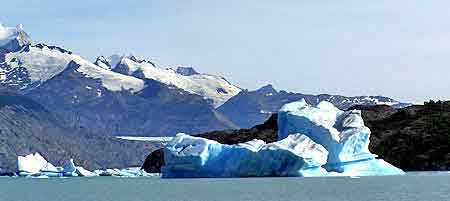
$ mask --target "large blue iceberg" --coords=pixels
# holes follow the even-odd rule
[[[322,102],[314,107],[301,100],[283,106],[278,115],[278,142],[267,144],[259,139],[244,143],[233,145],[226,145],[207,139],[182,134],[178,134],[164,149],[165,164],[162,168],[162,176],[166,178],[209,177],[252,177],[275,176],[301,176],[305,177],[324,176],[362,176],[385,175],[397,175],[404,174],[403,171],[380,159],[368,150],[369,145],[370,129],[365,126],[360,111],[355,110],[345,111],[340,110],[330,103]]]
[[[162,176],[166,178],[191,177],[246,177],[279,176],[322,176],[328,173],[321,166],[326,164],[327,152],[325,148],[309,139],[307,136],[298,134],[291,135],[280,141],[268,144],[260,140],[255,140],[244,143],[233,145],[226,145],[210,140],[198,137],[195,137],[184,134],[178,134],[165,148],[164,155],[166,164],[162,168]]]

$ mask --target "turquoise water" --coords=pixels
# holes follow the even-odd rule
[[[450,201],[450,174],[446,173],[432,174],[416,173],[405,176],[368,177],[355,178],[343,177],[301,178],[253,178],[231,179],[171,179],[149,178],[121,178],[107,177],[85,178],[40,179],[20,178],[0,178],[0,201],[129,201],[229,201],[234,200],[259,201],[350,201]]]

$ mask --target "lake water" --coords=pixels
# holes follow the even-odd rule
[[[450,201],[450,174],[446,173],[431,174],[427,173],[416,173],[405,176],[368,177],[355,178],[343,177],[303,178],[251,178],[229,179],[171,179],[149,178],[116,178],[112,177],[41,179],[19,178],[0,178],[0,201],[230,201],[234,200],[257,201],[361,201]]]

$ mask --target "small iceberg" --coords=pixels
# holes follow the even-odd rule
[[[94,173],[80,166],[76,166],[76,173],[79,177],[80,176],[86,177],[99,176]]]
[[[35,178],[62,177],[74,177],[79,176],[83,177],[104,176],[131,177],[142,177],[159,176],[159,174],[150,174],[146,172],[139,167],[120,169],[115,168],[113,169],[100,170],[96,170],[92,172],[80,166],[76,166],[73,159],[68,160],[63,167],[56,167],[43,158],[39,153],[36,153],[25,156],[18,156],[18,176],[29,176]]]
[[[99,170],[95,170],[93,173],[94,175],[99,176],[106,176],[125,177],[142,177],[159,176],[159,174],[151,174],[146,172],[139,167],[134,167],[132,168],[119,169],[115,168],[113,169]]]
[[[18,172],[19,176],[29,176],[38,178],[53,177],[61,177],[82,176],[91,176],[90,172],[81,167],[76,167],[72,158],[62,167],[56,167],[52,164],[45,160],[38,152],[24,156],[18,156],[18,163],[17,161],[18,168]]]
[[[59,171],[56,167],[43,158],[40,154],[36,152],[37,153],[27,155],[25,156],[18,156],[18,167],[19,175],[24,176],[28,176],[35,175],[39,176],[42,173],[47,173],[49,174],[58,173]]]

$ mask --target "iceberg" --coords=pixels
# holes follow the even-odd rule
[[[365,126],[360,111],[356,110],[342,111],[337,108],[331,103],[324,101],[315,106],[308,105],[303,98],[301,101],[294,102],[284,105],[280,110],[278,114],[278,140],[282,140],[288,137],[292,133],[301,133],[324,147],[328,152],[327,163],[323,166],[327,171],[340,173],[344,175],[357,176],[388,175],[393,175],[404,174],[404,172],[381,159],[376,159],[377,156],[369,151],[370,136],[371,132],[369,128]]]
[[[92,174],[96,176],[106,176],[125,177],[142,177],[159,176],[159,174],[151,174],[146,172],[139,167],[130,167],[132,168],[119,169],[115,168],[113,169],[99,170],[95,170]]]
[[[164,155],[166,164],[161,169],[163,178],[215,177],[257,177],[280,176],[323,176],[328,173],[321,166],[325,164],[328,153],[324,147],[316,143],[306,136],[299,134],[290,135],[280,141],[268,144],[260,140],[254,140],[244,143],[233,145],[227,145],[221,144],[215,141],[183,134],[177,134],[175,138],[167,144],[164,150]]]
[[[20,176],[29,176],[35,178],[62,177],[75,177],[80,176],[84,177],[101,176],[107,176],[130,177],[140,177],[159,176],[159,174],[150,174],[146,172],[139,167],[134,167],[122,169],[116,169],[96,170],[92,172],[80,166],[76,166],[73,159],[68,160],[63,167],[56,167],[50,163],[45,160],[39,153],[36,153],[25,156],[18,156],[18,171]]]
[[[75,172],[78,176],[87,177],[98,176],[98,175],[90,171],[85,169],[85,168],[80,166],[76,166],[76,172]]]
[[[17,161],[19,176],[46,177],[57,177],[80,176],[95,176],[90,172],[81,167],[76,167],[72,158],[62,167],[56,167],[43,158],[38,152],[24,156],[18,156],[18,163]]]
[[[313,107],[302,100],[284,105],[278,113],[278,141],[267,144],[260,140],[256,140],[234,145],[221,144],[215,141],[183,134],[179,134],[168,143],[164,149],[164,155],[165,165],[161,168],[162,178],[211,177],[254,177],[281,176],[301,176],[305,177],[324,176],[363,176],[386,175],[400,175],[404,172],[381,159],[377,159],[377,155],[373,154],[369,151],[370,136],[371,132],[369,128],[365,126],[359,110],[341,111],[329,102],[322,102]]]
[[[28,175],[38,174],[42,172],[58,172],[58,169],[53,165],[43,158],[40,154],[36,152],[37,153],[27,155],[25,156],[18,156],[18,167],[19,175],[27,176]]]

